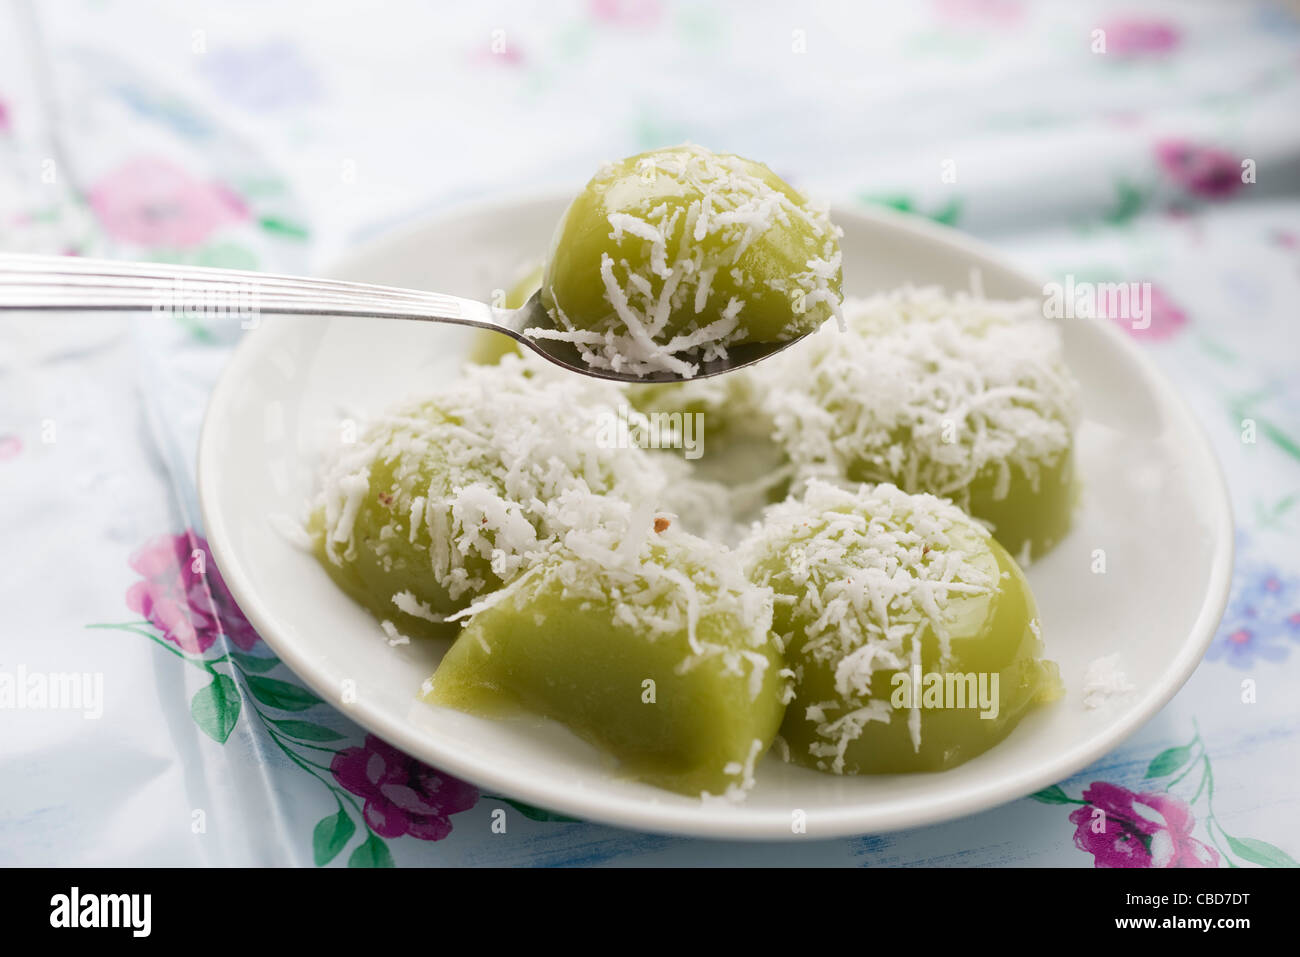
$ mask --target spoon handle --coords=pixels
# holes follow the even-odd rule
[[[55,256],[0,253],[0,310],[146,311],[198,313],[252,320],[262,314],[286,314],[413,319],[467,325],[509,331],[503,319],[510,313],[474,300],[411,289],[363,283],[226,269]]]

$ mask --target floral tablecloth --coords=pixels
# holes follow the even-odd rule
[[[0,863],[388,865],[717,864],[1165,866],[1293,865],[1300,854],[1300,332],[1300,19],[1283,3],[1034,4],[1020,0],[942,0],[913,4],[705,4],[618,0],[547,4],[169,3],[85,0],[38,4],[0,0],[0,248],[305,272],[380,229],[457,202],[577,182],[604,159],[686,139],[755,156],[827,199],[902,208],[973,232],[1048,276],[1152,282],[1155,314],[1138,336],[1202,419],[1229,477],[1240,537],[1232,601],[1208,657],[1176,699],[1123,747],[1066,782],[975,817],[902,833],[771,847],[647,835],[555,818],[422,766],[358,728],[304,688],[244,621],[209,556],[195,503],[194,448],[206,396],[239,334],[237,324],[73,317],[0,320]],[[1090,828],[1097,807],[1120,827]]]

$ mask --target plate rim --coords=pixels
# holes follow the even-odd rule
[[[487,792],[500,793],[592,822],[655,833],[734,840],[780,841],[856,836],[930,825],[967,816],[1016,800],[1071,776],[1119,746],[1155,716],[1177,694],[1203,660],[1229,600],[1235,545],[1231,503],[1222,467],[1200,422],[1156,363],[1113,323],[1090,320],[1131,361],[1193,444],[1187,453],[1201,464],[1213,510],[1206,524],[1217,538],[1202,603],[1177,655],[1128,712],[1089,741],[1021,772],[978,783],[915,808],[903,805],[889,812],[870,812],[870,805],[852,804],[815,812],[816,833],[793,834],[788,813],[748,812],[744,805],[721,807],[713,804],[683,805],[589,791],[546,776],[512,777],[509,769],[476,762],[444,747],[409,720],[393,720],[385,710],[361,697],[345,706],[335,704],[336,688],[325,669],[275,625],[232,547],[231,534],[216,504],[221,483],[214,420],[228,403],[244,368],[258,355],[255,336],[245,336],[234,349],[209,396],[200,432],[196,473],[200,511],[210,551],[240,609],[284,665],[325,700],[365,729],[418,759],[465,780]],[[347,272],[350,264],[379,256],[455,219],[498,214],[521,203],[563,202],[567,194],[557,190],[529,192],[451,206],[398,225],[336,257],[320,274],[335,277]],[[897,229],[950,248],[968,259],[985,261],[1029,285],[1042,287],[1043,279],[1024,270],[990,244],[925,218],[881,208],[864,209],[832,204],[832,218],[841,223],[855,218],[877,228]]]

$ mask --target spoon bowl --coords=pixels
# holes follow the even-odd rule
[[[687,381],[687,378],[667,370],[658,370],[640,375],[588,365],[576,345],[568,341],[527,335],[525,329],[556,329],[550,315],[540,301],[540,292],[535,292],[523,306],[515,310],[507,310],[509,323],[523,322],[517,331],[502,329],[524,345],[553,363],[575,372],[597,378],[629,383],[656,384]],[[784,350],[804,337],[800,336],[777,342],[746,343],[727,346],[725,356],[699,362],[692,380],[716,376],[751,365]]]

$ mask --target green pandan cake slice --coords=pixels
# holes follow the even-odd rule
[[[1036,606],[1026,580],[1009,554],[976,522],[953,505],[929,495],[910,495],[888,484],[847,489],[813,481],[803,498],[774,506],[741,548],[752,579],[775,590],[774,629],[783,639],[795,690],[780,733],[794,762],[837,774],[886,773],[944,770],[976,757],[1006,737],[1031,709],[1062,694],[1056,664],[1044,659]]]
[[[605,531],[570,535],[514,582],[473,606],[466,628],[436,670],[428,701],[484,716],[528,712],[554,718],[616,759],[622,774],[682,793],[740,798],[753,782],[754,762],[769,748],[785,712],[783,660],[771,630],[771,593],[748,582],[730,551],[671,528],[669,519],[643,513],[619,539]]]
[[[845,302],[846,335],[829,326],[763,365],[762,405],[774,424],[774,436],[794,464],[796,488],[809,479],[894,484],[907,491],[944,496],[991,525],[998,542],[1021,561],[1042,556],[1068,533],[1077,496],[1073,449],[1080,389],[1064,363],[1060,333],[1033,300],[1006,302],[930,289],[906,289],[891,294]]]
[[[605,497],[657,502],[670,482],[663,463],[638,449],[598,440],[598,432],[619,425],[615,411],[624,398],[613,385],[553,371],[540,361],[506,357],[499,366],[468,368],[464,377],[431,395],[399,405],[367,424],[353,442],[341,443],[322,472],[308,525],[317,556],[334,580],[398,636],[452,637],[459,628],[445,619],[530,568],[532,559],[574,526],[601,519],[618,501],[604,502]]]
[[[838,311],[841,299],[840,230],[831,223],[825,210],[815,206],[761,163],[688,144],[639,154],[603,167],[567,208],[549,247],[540,294],[560,337],[576,343],[588,363],[640,375],[662,370],[691,376],[699,363],[722,354],[728,346],[752,342],[784,341],[815,329]]]

